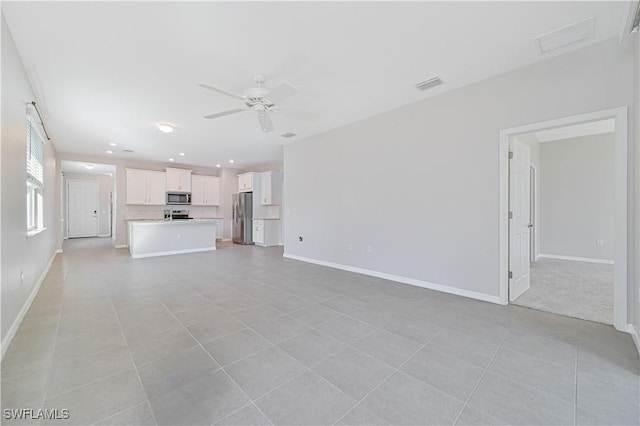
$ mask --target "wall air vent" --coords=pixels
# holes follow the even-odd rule
[[[287,138],[291,138],[295,136],[296,136],[296,134],[291,132],[288,132],[281,135],[281,137]]]
[[[539,36],[535,38],[536,44],[541,54],[546,54],[562,48],[570,46],[593,39],[595,31],[595,16],[588,19],[553,31]]]
[[[415,87],[419,90],[423,91],[442,84],[443,83],[440,77],[434,77],[432,78],[427,80],[419,83],[414,86]]]

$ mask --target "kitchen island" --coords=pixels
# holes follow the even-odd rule
[[[129,250],[132,258],[138,258],[196,252],[216,250],[216,237],[217,219],[193,219],[191,220],[128,220],[129,242]]]

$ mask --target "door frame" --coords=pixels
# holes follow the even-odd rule
[[[499,240],[500,304],[509,304],[508,300],[509,230],[508,216],[509,206],[509,160],[508,156],[511,136],[554,128],[606,119],[615,119],[615,175],[614,220],[614,327],[621,331],[629,332],[629,323],[627,311],[628,285],[628,180],[628,123],[627,118],[628,108],[625,106],[536,123],[500,130],[499,165]]]
[[[67,239],[72,238],[69,235],[69,193],[69,182],[77,182],[94,183],[96,186],[96,204],[97,208],[96,233],[96,237],[100,236],[99,235],[100,225],[100,210],[99,206],[100,198],[99,196],[100,192],[100,186],[97,180],[69,179],[66,180],[66,233]]]
[[[538,170],[536,166],[530,163],[530,174],[531,180],[530,184],[531,190],[530,198],[531,202],[531,215],[530,220],[533,226],[532,228],[530,245],[531,249],[530,257],[532,262],[537,262],[539,258],[539,250],[538,213]]]

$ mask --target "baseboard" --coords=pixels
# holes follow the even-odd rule
[[[640,356],[640,337],[637,330],[636,329],[633,324],[628,324],[628,330],[627,330],[631,335]]]
[[[131,257],[135,259],[139,258],[143,258],[161,256],[179,254],[183,254],[199,252],[212,251],[216,250],[216,247],[207,247],[205,248],[189,249],[158,252],[139,254],[131,255]]]
[[[55,251],[48,263],[22,307],[1,343],[1,350],[0,359],[3,359],[5,354],[26,314],[28,311],[52,265],[53,262],[59,251]]]
[[[98,237],[101,238],[105,238],[109,237],[110,239],[111,235],[109,234],[99,234]]]
[[[614,260],[591,258],[576,257],[570,256],[565,256],[545,254],[540,254],[537,258],[542,258],[560,260],[578,261],[583,262],[596,263],[605,264],[609,264],[614,265]]]
[[[114,247],[118,249],[125,248],[126,248],[129,246],[125,244],[123,245],[115,245]]]
[[[232,239],[230,238],[223,238],[222,241],[227,242],[232,241]]]
[[[55,253],[57,254],[61,254],[63,253],[63,249],[57,249]]]
[[[475,299],[498,304],[501,304],[500,297],[485,294],[434,283],[424,281],[411,278],[394,275],[372,270],[330,262],[284,253],[283,257],[291,259],[347,271],[375,277],[385,279],[415,286]]]

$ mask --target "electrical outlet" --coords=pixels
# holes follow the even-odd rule
[[[348,243],[347,247],[349,251],[352,251],[353,250],[353,246],[352,243]]]
[[[596,242],[596,246],[601,247],[605,246],[604,245],[604,240],[600,239],[597,239]]]
[[[371,245],[367,245],[366,247],[366,251],[367,253],[371,253],[372,251],[372,247]]]

